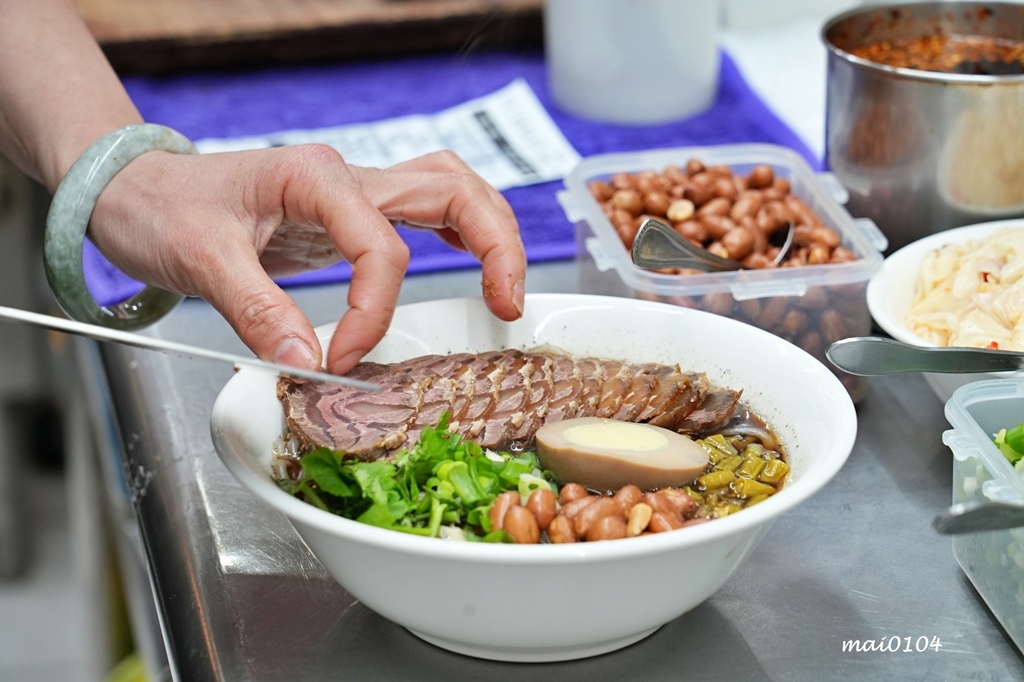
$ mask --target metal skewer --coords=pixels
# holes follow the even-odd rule
[[[294,378],[330,383],[375,392],[381,388],[376,384],[318,371],[308,370],[262,360],[175,342],[52,316],[8,307],[0,306],[0,319],[28,324],[104,341],[109,341],[144,349],[168,352],[185,357],[197,357],[229,363],[237,367],[246,366]]]

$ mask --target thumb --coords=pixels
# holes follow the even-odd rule
[[[312,325],[291,297],[280,288],[256,262],[251,267],[235,269],[233,275],[218,280],[216,290],[203,297],[224,317],[244,343],[262,360],[308,369],[317,370],[321,368],[322,347]]]

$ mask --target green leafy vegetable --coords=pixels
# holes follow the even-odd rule
[[[491,542],[512,542],[508,533],[490,528],[489,512],[495,498],[504,491],[517,490],[525,500],[533,490],[546,486],[557,493],[552,477],[541,469],[535,453],[484,452],[478,444],[448,431],[450,416],[445,412],[434,427],[424,429],[417,444],[398,453],[393,461],[368,462],[346,459],[343,452],[319,448],[303,456],[299,461],[303,473],[298,480],[277,481],[284,490],[324,510],[367,524],[414,534],[437,537],[443,525],[460,527],[468,540]]]
[[[996,435],[994,442],[1004,456],[1008,459],[1010,463],[1015,464],[1024,457],[1024,423],[1009,429],[1001,429]]]

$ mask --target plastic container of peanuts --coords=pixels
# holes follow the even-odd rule
[[[830,173],[815,173],[798,153],[778,145],[746,144],[649,150],[593,156],[583,160],[564,180],[565,188],[556,195],[568,219],[576,225],[580,287],[586,293],[627,296],[696,308],[747,322],[789,340],[818,358],[838,375],[855,401],[863,397],[865,381],[833,368],[823,355],[829,344],[842,338],[870,334],[872,323],[866,300],[867,282],[881,266],[887,239],[870,219],[854,219],[843,207],[849,194]],[[637,227],[647,217],[657,217],[710,251],[747,262],[751,269],[712,273],[644,270],[631,263],[630,246]],[[780,266],[767,266],[773,255],[773,230],[792,221],[796,230],[790,256]]]

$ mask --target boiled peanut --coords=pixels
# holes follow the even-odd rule
[[[774,260],[763,253],[757,252],[753,252],[742,261],[747,268],[754,269],[764,269],[772,267],[775,265]]]
[[[555,495],[550,489],[539,489],[533,491],[527,499],[526,508],[532,512],[541,530],[547,530],[557,511],[557,499]]]
[[[585,507],[577,513],[573,519],[574,529],[576,533],[577,537],[586,537],[591,525],[600,518],[611,515],[624,515],[618,503],[610,497],[601,496],[596,502]]]
[[[722,243],[716,240],[708,244],[705,248],[706,251],[722,258],[729,258],[729,254],[728,251]]]
[[[627,522],[623,517],[616,515],[609,515],[597,519],[590,527],[586,536],[586,541],[595,541],[621,539],[627,537]]]
[[[643,196],[660,189],[661,185],[658,181],[659,176],[652,171],[644,171],[637,174],[634,180],[635,187]]]
[[[635,218],[627,211],[623,209],[614,208],[610,219],[617,232],[620,232],[629,228]]]
[[[783,264],[784,267],[798,267],[807,265],[807,247],[800,247],[791,252],[792,254]]]
[[[743,217],[738,222],[739,226],[748,230],[753,238],[753,254],[765,255],[770,245],[768,235],[758,227],[756,220],[752,217]]]
[[[633,216],[638,216],[644,211],[644,204],[642,196],[638,191],[631,189],[617,190],[613,195],[611,200],[613,205],[617,208],[623,209]]]
[[[577,499],[589,496],[589,493],[585,487],[578,483],[574,483],[570,482],[562,486],[559,493],[559,503],[563,506]]]
[[[795,195],[791,194],[786,194],[783,201],[794,215],[796,224],[807,225],[813,227],[822,223],[817,215],[804,201]]]
[[[732,294],[728,292],[713,292],[705,295],[701,301],[701,308],[706,311],[723,316],[729,315],[733,309],[734,301]]]
[[[635,185],[635,178],[631,173],[615,173],[610,179],[610,183],[614,190],[627,189],[632,189]]]
[[[803,296],[798,297],[794,300],[798,306],[807,310],[820,310],[825,308],[830,302],[830,297],[824,286],[814,286],[807,289]]]
[[[850,262],[857,259],[856,255],[850,250],[840,246],[833,251],[830,261],[832,263],[837,263]]]
[[[767,299],[764,304],[761,314],[756,322],[757,326],[766,329],[773,329],[780,323],[789,307],[787,298],[782,296],[775,296]]]
[[[641,501],[643,493],[638,486],[630,484],[622,487],[613,495],[613,499],[618,502],[623,513],[627,513],[632,507]]]
[[[645,493],[643,497],[643,503],[651,507],[653,512],[662,514],[682,522],[682,515],[675,506],[672,501],[665,497],[657,495],[656,493]]]
[[[646,219],[651,216],[642,215],[641,216],[626,223],[616,227],[616,231],[624,245],[627,249],[631,249],[637,233],[640,227]]]
[[[685,515],[697,510],[697,503],[691,495],[681,488],[663,488],[655,493],[655,495],[665,498],[680,514]]]
[[[537,544],[540,539],[540,529],[537,519],[529,509],[520,505],[509,507],[504,518],[504,530],[519,544]]]
[[[645,211],[655,217],[660,216],[664,216],[668,212],[670,205],[670,198],[666,192],[658,191],[652,191],[644,196]]]
[[[492,530],[499,530],[504,528],[503,523],[507,513],[511,507],[520,505],[520,496],[518,491],[506,491],[497,496],[492,505],[489,514]]]
[[[695,214],[695,203],[687,199],[677,199],[668,205],[665,215],[672,223],[677,223],[688,220]]]
[[[758,211],[755,217],[758,227],[762,229],[766,234],[770,234],[790,223],[793,219],[793,215],[783,202],[777,201],[769,201],[762,206]]]
[[[572,521],[565,517],[564,515],[558,514],[553,519],[547,531],[548,537],[551,542],[556,544],[569,543],[573,543],[577,541],[577,537],[574,530]]]
[[[638,536],[646,529],[652,515],[653,511],[651,507],[645,503],[641,502],[634,505],[629,511],[627,521],[627,536],[632,537]]]
[[[735,220],[739,220],[744,217],[754,217],[763,206],[764,202],[760,192],[746,191],[738,196],[729,213],[730,217]]]
[[[731,207],[731,202],[727,199],[723,197],[715,197],[703,204],[697,211],[697,215],[703,220],[710,216],[727,216]]]
[[[797,342],[797,345],[810,354],[820,359],[824,357],[825,345],[822,336],[818,331],[810,330],[803,335]]]
[[[702,222],[695,220],[686,220],[675,225],[674,228],[680,235],[692,241],[697,245],[702,247],[709,237],[708,230]]]
[[[714,174],[709,173],[706,169],[691,176],[691,183],[707,187],[710,192],[711,189],[711,185],[716,178],[715,178]]]
[[[736,260],[742,260],[752,253],[754,246],[754,238],[751,232],[745,228],[737,226],[724,234],[721,238],[722,245],[724,246],[730,257]]]
[[[690,201],[696,206],[700,207],[712,199],[713,196],[709,187],[705,185],[698,184],[691,181],[684,187],[682,197]]]
[[[761,299],[746,299],[738,302],[736,307],[740,317],[746,321],[757,319],[761,313],[762,305]]]
[[[597,495],[588,495],[587,497],[579,498],[569,503],[562,506],[559,514],[571,520],[573,520],[578,513],[587,507],[599,501],[601,497]]]
[[[684,522],[673,515],[664,513],[659,511],[654,511],[651,516],[647,528],[650,532],[657,533],[664,532],[677,529],[682,527]]]
[[[835,309],[828,309],[823,312],[820,319],[820,329],[823,335],[825,342],[830,345],[846,336],[845,325],[841,315]]]
[[[812,243],[819,243],[831,250],[837,248],[841,243],[841,239],[838,233],[834,230],[830,228],[822,226],[817,226],[812,228],[810,238]]]
[[[726,216],[722,216],[715,214],[707,214],[699,217],[707,229],[709,236],[712,240],[721,240],[730,230],[734,229],[738,226],[733,220]]]
[[[671,185],[678,185],[686,182],[688,178],[686,173],[677,166],[669,164],[671,165],[666,166],[662,174],[668,180]]]
[[[809,320],[807,314],[797,309],[792,309],[787,312],[782,321],[781,326],[781,331],[791,338],[793,338],[803,332],[807,327]]]
[[[731,201],[735,199],[738,193],[735,183],[728,177],[719,177],[712,182],[711,187],[711,191],[714,196],[726,198]]]
[[[809,245],[813,242],[812,238],[814,227],[804,224],[798,224],[794,227],[793,236],[793,244],[796,246],[805,246]]]
[[[589,183],[588,188],[597,201],[602,203],[608,201],[615,192],[609,183],[603,181],[597,180]]]
[[[775,177],[774,171],[772,167],[768,165],[761,164],[753,168],[748,175],[748,183],[751,188],[759,189],[768,187],[773,184]]]
[[[829,263],[831,256],[831,250],[826,246],[819,244],[813,244],[808,248],[807,259],[807,263],[810,265],[819,265]]]

